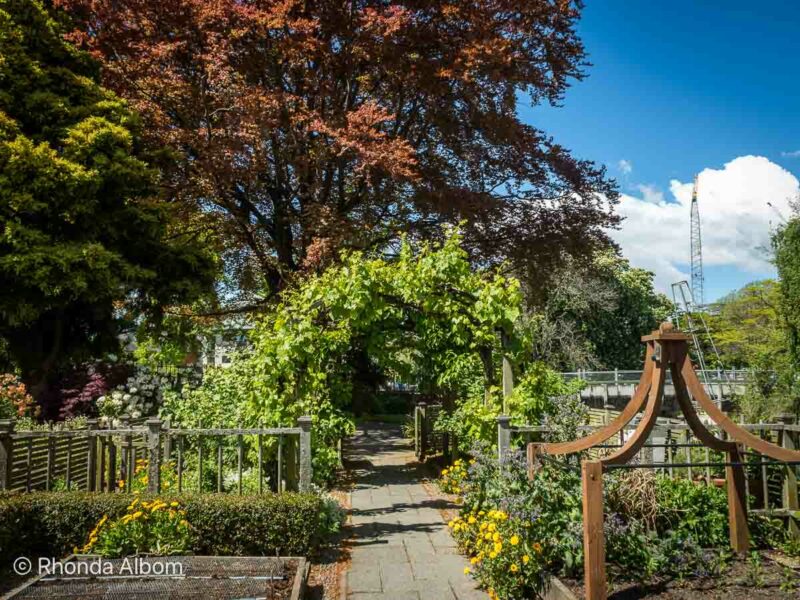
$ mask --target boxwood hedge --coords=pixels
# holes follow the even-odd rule
[[[287,493],[244,496],[220,494],[186,495],[159,495],[164,500],[181,502],[187,511],[187,519],[193,527],[193,553],[200,555],[261,555],[306,556],[312,554],[321,541],[322,500],[316,494]],[[134,496],[125,494],[67,492],[63,493],[34,492],[25,494],[0,494],[0,566],[6,565],[19,556],[63,556],[84,543],[89,532],[103,515],[113,518],[124,514]]]

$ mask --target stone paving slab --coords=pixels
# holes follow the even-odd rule
[[[431,496],[420,482],[422,478],[412,450],[395,425],[369,424],[360,428],[346,449],[348,466],[355,472],[357,482],[351,494],[351,565],[347,577],[347,600],[486,600],[487,596],[464,571],[469,562],[460,556],[439,511],[445,504]]]

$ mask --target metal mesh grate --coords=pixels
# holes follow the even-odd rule
[[[87,576],[86,571],[75,575],[59,574],[55,577],[44,577],[13,595],[13,599],[86,599],[129,600],[194,599],[199,598],[211,600],[238,599],[288,600],[291,596],[295,576],[298,566],[298,560],[264,557],[163,557],[159,558],[138,558],[144,564],[132,574],[123,569],[123,560],[103,561],[113,565],[114,576]],[[155,563],[181,565],[182,569],[173,571],[183,575],[136,575],[147,569],[147,564]],[[75,557],[73,563],[96,560],[84,557]]]

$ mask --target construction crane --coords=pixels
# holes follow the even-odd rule
[[[703,382],[712,396],[716,396],[718,407],[722,402],[721,392],[714,393],[710,384],[706,360],[701,343],[701,335],[707,339],[711,350],[716,360],[720,374],[724,373],[720,356],[703,314],[695,303],[689,284],[686,279],[672,284],[671,288],[675,311],[674,316],[675,326],[690,336],[695,349],[696,358]]]
[[[702,254],[702,245],[698,198],[698,191],[699,175],[695,176],[691,203],[690,224],[690,251],[691,273],[691,290],[692,298],[696,306],[701,307],[705,306],[703,265]]]

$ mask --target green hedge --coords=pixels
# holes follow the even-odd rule
[[[321,541],[322,501],[316,494],[287,493],[246,496],[219,494],[189,495],[159,495],[163,500],[180,502],[187,509],[187,519],[194,529],[193,553],[201,555],[311,555]],[[100,518],[106,514],[113,518],[124,514],[134,495],[121,494],[64,492],[60,493],[35,492],[27,494],[0,494],[0,566],[7,564],[19,556],[63,556],[84,543],[88,534]]]

